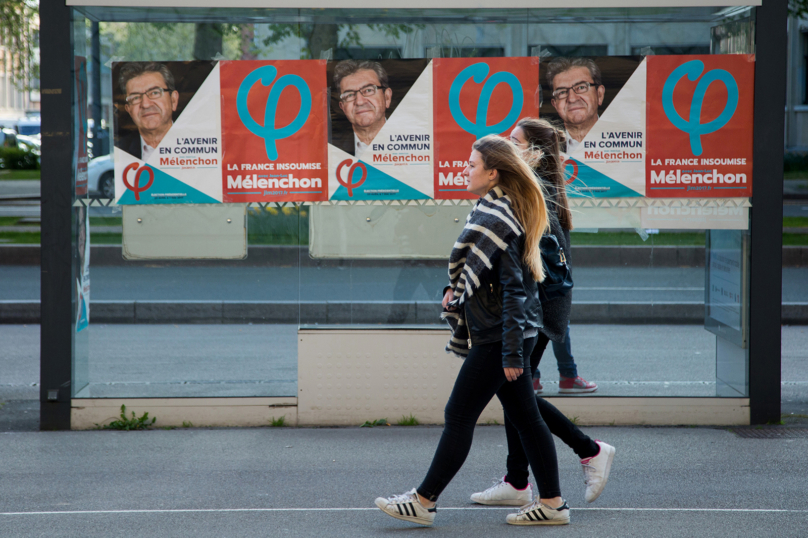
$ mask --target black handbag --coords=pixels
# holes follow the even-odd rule
[[[546,302],[561,298],[569,294],[574,285],[570,267],[566,260],[566,255],[557,238],[554,234],[545,234],[540,241],[541,257],[545,272],[545,280],[539,284],[540,301]]]

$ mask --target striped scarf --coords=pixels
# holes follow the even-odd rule
[[[451,252],[448,269],[451,287],[455,297],[448,305],[457,308],[453,311],[444,310],[440,317],[449,323],[453,335],[445,348],[447,353],[453,353],[462,359],[468,355],[470,347],[469,333],[465,318],[464,304],[480,286],[481,278],[492,269],[494,261],[507,247],[514,238],[522,235],[524,230],[512,211],[510,199],[497,185],[475,204],[467,219],[464,227]]]

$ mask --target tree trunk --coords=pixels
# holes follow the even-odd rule
[[[242,60],[253,60],[257,59],[254,50],[254,24],[243,24],[241,30],[241,38],[240,47]]]
[[[223,29],[221,24],[211,23],[199,23],[195,25],[194,58],[197,60],[210,60],[223,51]]]
[[[333,59],[338,43],[338,29],[339,25],[335,24],[314,24],[309,36],[308,45],[311,59],[320,59],[325,51],[331,50],[331,56]]]

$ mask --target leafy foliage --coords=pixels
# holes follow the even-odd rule
[[[796,17],[803,17],[808,15],[808,0],[789,0],[788,4],[789,14]]]
[[[148,412],[146,412],[140,417],[136,417],[135,412],[132,411],[131,418],[127,418],[125,405],[121,405],[120,419],[105,425],[96,424],[97,429],[120,430],[144,430],[149,428],[156,422],[156,417],[149,420]]]
[[[386,418],[381,418],[374,421],[367,421],[359,427],[372,427],[370,428],[377,426],[391,426]]]
[[[190,23],[121,23],[101,22],[100,27],[103,47],[107,49],[107,55],[127,61],[183,61],[194,57],[197,25]],[[230,25],[216,25],[222,28],[208,28],[209,31],[221,31],[222,47],[221,54],[229,59],[240,59],[240,37],[234,34]]]
[[[4,59],[13,84],[20,90],[30,89],[32,80],[37,77],[38,69],[36,62],[35,48],[39,46],[36,42],[36,28],[34,24],[38,16],[38,6],[33,0],[0,0],[0,45],[11,53]]]
[[[284,23],[268,25],[269,33],[263,40],[263,45],[269,47],[278,44],[287,39],[295,37],[304,41],[301,57],[313,59],[319,59],[322,53],[329,49],[344,48],[352,45],[362,47],[361,38],[359,31],[359,25],[351,24],[295,24]],[[380,32],[388,37],[397,39],[406,34],[410,34],[425,25],[414,24],[367,24],[368,28],[376,32]],[[343,37],[338,38],[342,30],[344,30]]]
[[[25,170],[39,170],[39,160],[36,154],[30,151],[17,148],[0,148],[0,169]]]
[[[784,154],[784,172],[797,171],[808,171],[808,152],[789,151]]]
[[[285,426],[285,422],[286,416],[284,415],[276,419],[273,415],[270,420],[270,426],[273,427],[283,427]]]
[[[410,416],[402,416],[397,423],[397,425],[402,426],[416,426],[420,424],[417,418],[410,414]]]

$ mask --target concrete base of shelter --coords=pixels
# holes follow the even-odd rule
[[[382,419],[393,425],[412,416],[421,424],[443,424],[444,408],[463,361],[442,351],[449,335],[445,327],[427,328],[420,326],[409,328],[306,328],[298,330],[298,376],[296,397],[150,398],[74,398],[71,404],[71,428],[91,429],[119,418],[121,405],[126,405],[127,416],[141,416],[145,412],[158,419],[154,427],[181,427],[190,423],[197,427],[265,427],[283,415],[288,426],[357,426]],[[740,397],[630,397],[584,395],[546,398],[566,415],[582,425],[748,425],[750,421],[749,398]],[[481,424],[503,424],[503,412],[498,400],[493,399],[477,421]]]
[[[405,330],[375,329],[301,329],[298,333],[298,424],[307,426],[324,425],[355,425],[384,418],[393,425],[402,418],[414,417],[422,424],[443,424],[443,411],[462,361],[441,351],[448,337],[448,332],[443,328]],[[748,425],[750,421],[749,398],[696,398],[598,397],[548,397],[561,411],[581,424],[622,425]],[[486,408],[478,421],[482,424],[503,423],[503,412],[498,400],[494,399]]]
[[[181,427],[191,425],[195,427],[253,427],[270,426],[272,421],[285,417],[285,425],[295,425],[297,421],[296,397],[279,398],[175,398],[125,399],[118,398],[102,399],[71,399],[71,429],[77,430],[92,429],[106,425],[120,418],[121,405],[126,405],[126,416],[130,418],[133,411],[138,418],[145,412],[157,419],[153,427]]]
[[[78,430],[96,429],[119,418],[121,405],[125,405],[127,417],[133,412],[139,417],[145,412],[157,419],[153,428],[191,427],[269,427],[273,420],[285,417],[284,426],[358,426],[365,422],[386,418],[391,425],[395,425],[401,416],[414,416],[422,424],[443,424],[442,402],[438,407],[414,402],[390,407],[382,413],[374,408],[336,401],[330,406],[308,406],[302,416],[294,398],[173,398],[169,399],[73,399],[71,403],[71,429]],[[621,426],[643,425],[654,426],[690,425],[695,426],[750,425],[749,398],[645,398],[591,397],[579,398],[546,398],[580,426],[606,425]],[[480,417],[479,424],[503,424],[503,412],[497,401],[493,401]]]

